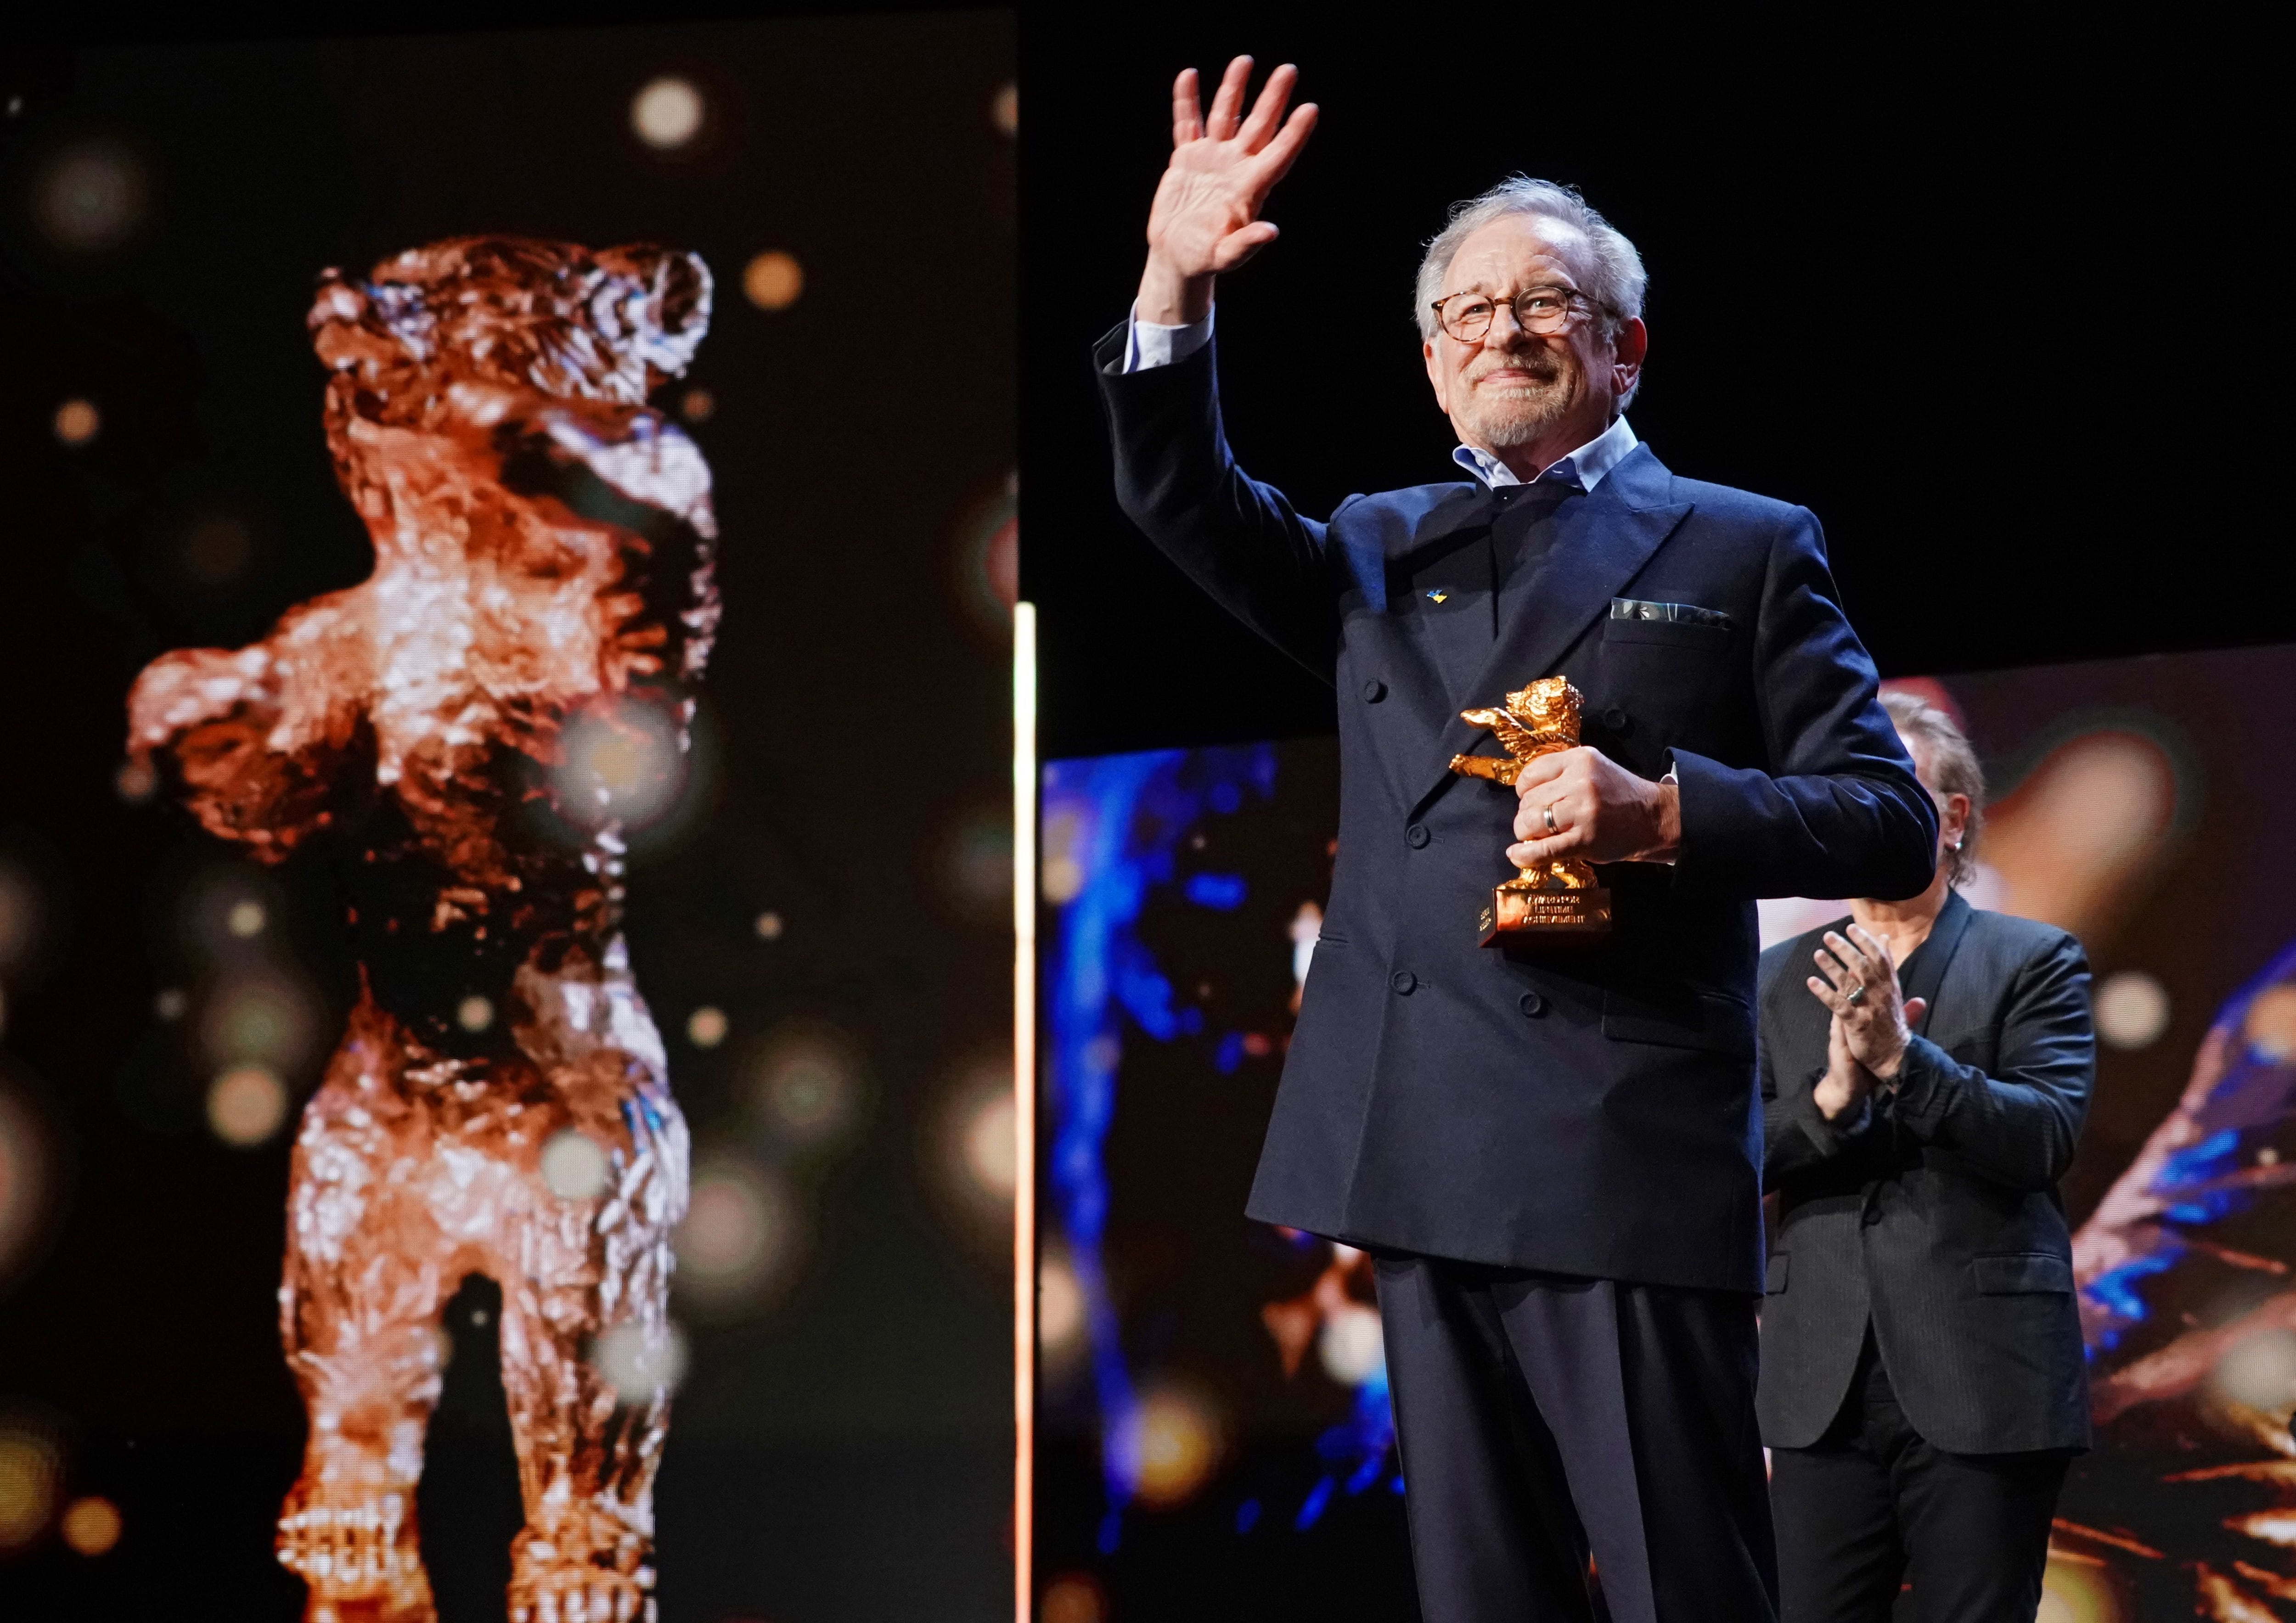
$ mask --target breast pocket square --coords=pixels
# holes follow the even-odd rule
[[[1735,625],[1731,616],[1721,611],[1689,604],[1620,598],[1611,599],[1610,615],[1612,620],[1704,626],[1727,631]]]

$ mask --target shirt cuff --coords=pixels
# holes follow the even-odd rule
[[[1136,303],[1128,322],[1122,373],[1130,373],[1177,364],[1208,345],[1212,336],[1214,312],[1210,312],[1199,322],[1177,325],[1144,323],[1136,316]]]
[[[1659,781],[1661,785],[1673,785],[1677,790],[1678,809],[1680,787],[1678,775],[1672,759],[1672,750],[1669,750],[1667,758],[1667,769]],[[1660,860],[1659,865],[1673,869],[1680,860],[1681,846],[1678,841],[1676,855]]]

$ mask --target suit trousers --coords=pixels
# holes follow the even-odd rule
[[[1933,1448],[1914,1430],[1898,1406],[1870,1330],[1840,1413],[1816,1446],[1774,1451],[1771,1492],[1776,1523],[1784,1623],[1887,1623],[1906,1578],[1917,1623],[2030,1623],[2038,1611],[2051,1521],[2071,1455],[2064,1449],[1987,1455],[1955,1454]]]
[[[1375,1273],[1403,1464],[1414,1571],[1424,1623],[1769,1623],[1777,1617],[1775,1558],[1753,1398],[1757,1354],[1755,1299],[1737,1293],[1547,1275],[1406,1255],[1381,1254]]]

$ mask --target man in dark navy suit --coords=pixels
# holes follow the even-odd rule
[[[1775,1617],[1776,1577],[1752,1398],[1762,1260],[1760,1113],[1754,1081],[1756,897],[1915,894],[1933,873],[1936,815],[1876,698],[1875,673],[1839,609],[1816,521],[1805,510],[1669,474],[1624,421],[1645,351],[1640,258],[1575,192],[1519,178],[1463,207],[1429,248],[1416,295],[1430,383],[1458,434],[1464,480],[1352,498],[1319,523],[1238,470],[1221,431],[1211,336],[1213,284],[1275,236],[1259,210],[1313,127],[1312,105],[1284,117],[1294,73],[1280,68],[1245,117],[1249,61],[1235,61],[1205,114],[1193,71],[1175,85],[1175,152],[1152,209],[1148,262],[1132,317],[1097,350],[1126,512],[1217,600],[1338,687],[1342,751],[1341,832],[1332,894],[1248,1211],[1374,1251],[1426,1623],[1591,1618],[1590,1572],[1615,1623],[1719,1623]],[[1612,894],[1613,935],[1593,949],[1480,948],[1478,912],[1513,868],[1554,856],[1591,860]],[[1447,770],[1453,754],[1493,748],[1458,712],[1558,672],[1586,694],[1584,745],[1534,761],[1510,790]]]

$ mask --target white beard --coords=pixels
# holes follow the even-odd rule
[[[1567,414],[1577,395],[1577,367],[1555,360],[1548,354],[1548,375],[1535,379],[1528,388],[1518,385],[1502,389],[1484,389],[1474,377],[1462,380],[1458,427],[1493,450],[1513,449],[1537,439]],[[1526,357],[1498,357],[1484,372],[1525,364]]]

